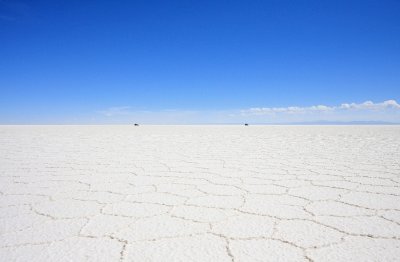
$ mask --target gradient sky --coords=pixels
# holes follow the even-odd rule
[[[368,100],[378,104],[388,100],[400,101],[400,0],[326,1],[322,0],[206,1],[82,1],[40,0],[34,1],[0,0],[0,123],[123,123],[136,120],[152,123],[230,122],[252,120],[248,113],[251,108],[265,108],[257,116],[258,122],[274,122],[271,114],[284,112],[272,108],[307,107],[323,105],[342,111],[329,117],[318,115],[310,118],[304,117],[304,110],[299,114],[290,111],[288,121],[323,120],[367,120],[400,121],[399,107],[389,103],[389,112],[376,112],[377,108],[357,106]],[[342,103],[356,103],[350,114],[339,108]]]

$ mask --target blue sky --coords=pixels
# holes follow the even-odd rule
[[[228,123],[245,121],[262,123],[314,121],[318,120],[341,121],[367,120],[400,122],[400,109],[396,101],[400,102],[400,1],[393,0],[333,1],[310,0],[238,1],[82,1],[41,0],[35,1],[0,0],[0,123],[127,123],[138,121],[146,123]],[[318,105],[326,106],[328,110],[311,108]],[[352,103],[352,107],[346,108],[341,105]]]

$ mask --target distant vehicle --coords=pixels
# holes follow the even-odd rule
[[[248,123],[243,124],[246,126],[248,126]]]
[[[139,124],[135,123],[134,126],[139,126]]]

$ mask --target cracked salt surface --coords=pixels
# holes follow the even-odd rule
[[[220,126],[61,126],[0,126],[0,261],[264,261],[400,261],[400,127],[394,126]]]

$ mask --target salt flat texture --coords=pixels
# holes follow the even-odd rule
[[[127,126],[0,126],[0,261],[269,261],[400,261],[400,127],[395,126]]]

